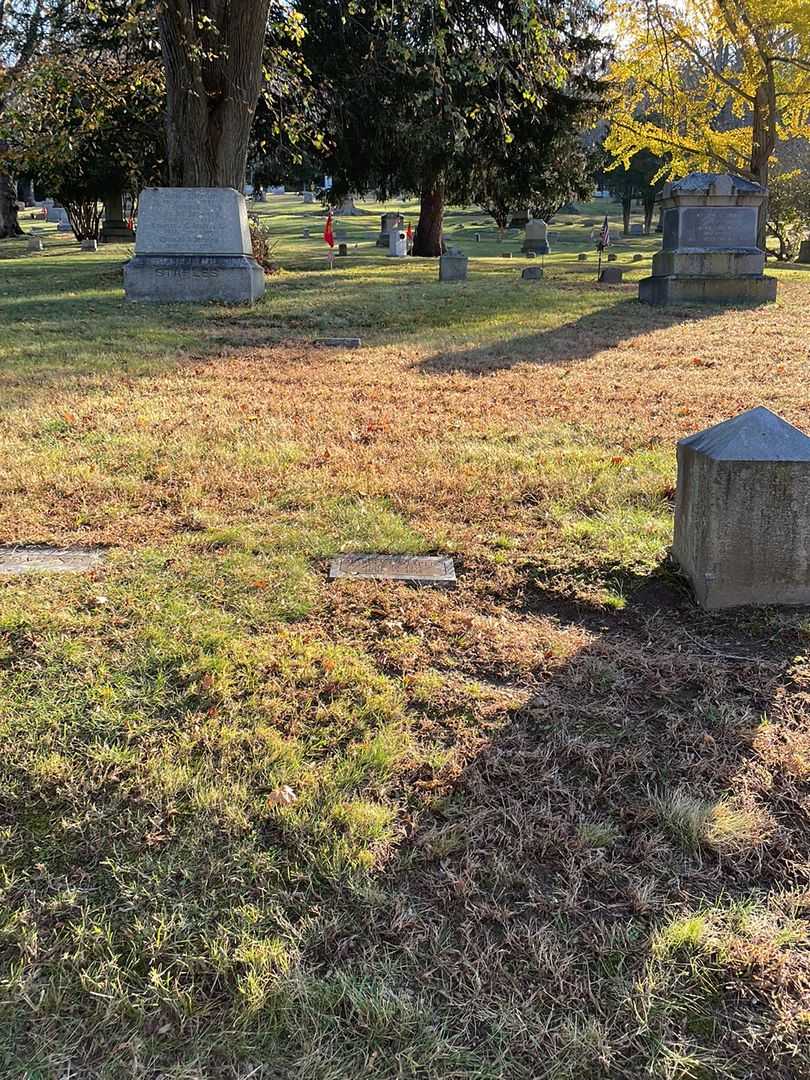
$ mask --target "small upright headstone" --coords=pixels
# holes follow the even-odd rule
[[[449,253],[441,256],[439,260],[439,281],[446,282],[463,281],[467,279],[468,261],[468,257],[459,253]]]
[[[797,258],[797,263],[806,264],[810,263],[810,238],[801,241],[799,251]]]
[[[96,252],[99,244],[95,238],[84,238],[80,244],[80,250],[84,252]]]
[[[530,267],[525,267],[522,272],[521,276],[523,280],[539,280],[543,278],[543,269],[538,266],[532,266]]]
[[[583,252],[579,252],[577,256],[577,260],[581,262],[587,260],[587,254]]]
[[[389,232],[389,256],[392,257],[402,258],[407,257],[408,253],[407,246],[407,235],[405,231],[398,229]]]
[[[525,229],[525,238],[522,247],[522,251],[527,252],[533,252],[544,255],[549,253],[550,250],[548,240],[548,227],[545,221],[531,218],[526,224]]]
[[[315,204],[315,196],[314,192],[310,191],[304,191],[303,196],[303,204]]]
[[[764,407],[757,407],[677,443],[678,472],[673,554],[690,579],[699,604],[710,609],[747,605],[810,604],[810,437]]]
[[[632,258],[633,263],[634,262],[639,262],[643,260],[643,255],[640,253],[635,253]]]
[[[480,243],[481,241],[481,234],[479,233],[475,233],[474,235],[474,239],[476,243]]]
[[[215,301],[235,303],[252,303],[264,293],[264,273],[253,255],[244,195],[231,188],[152,188],[144,189],[140,196],[137,234],[134,257],[124,266],[125,293],[128,300],[170,303]]]
[[[501,257],[508,259],[512,259],[513,257],[513,253],[511,252],[503,252]]]
[[[612,253],[608,253],[607,257],[607,261],[609,262],[613,262],[617,261],[618,257],[616,253],[610,252]]]
[[[623,268],[614,266],[610,266],[602,269],[599,276],[599,282],[609,284],[619,284],[623,282]]]
[[[123,195],[121,191],[110,193],[104,198],[104,219],[100,236],[101,243],[120,242],[131,243],[134,239],[134,234],[129,228],[124,216]]]
[[[33,253],[36,252],[42,252],[44,248],[42,238],[36,235],[30,235],[28,242],[28,251]]]
[[[634,223],[629,226],[629,236],[644,236],[644,226],[640,223]]]
[[[347,243],[343,242],[338,245],[338,256],[342,257],[346,257],[348,254],[348,247]]]
[[[639,281],[639,300],[655,305],[686,303],[759,303],[776,300],[776,279],[764,276],[765,254],[758,246],[758,214],[767,193],[759,184],[728,174],[693,173],[681,180],[664,186],[661,196],[663,223],[662,249],[653,256],[652,275]]]

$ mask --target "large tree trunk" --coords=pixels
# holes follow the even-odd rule
[[[17,209],[16,186],[13,180],[5,174],[0,174],[0,239],[15,237],[22,235],[24,231],[19,227]]]
[[[644,231],[645,235],[650,235],[652,228],[652,221],[654,214],[656,204],[656,200],[654,196],[653,198],[646,198],[643,200],[644,216]]]
[[[167,123],[169,182],[174,186],[233,187],[241,191],[244,183],[250,133],[261,85],[263,48],[270,0],[166,0],[159,8],[158,20],[167,86]]]
[[[775,141],[773,118],[776,108],[775,97],[768,85],[762,85],[757,89],[753,111],[752,147],[749,166],[752,179],[767,189],[769,178],[769,159],[775,147]],[[758,224],[758,245],[763,251],[766,247],[768,210],[767,195],[760,206]]]
[[[630,232],[630,222],[632,207],[632,195],[624,195],[621,200],[623,221],[623,233],[626,237]]]
[[[444,204],[444,185],[440,181],[425,187],[421,192],[420,215],[414,237],[413,248],[413,256],[437,257],[442,254],[442,235]]]

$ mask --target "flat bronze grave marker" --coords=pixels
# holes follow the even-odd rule
[[[453,561],[450,557],[374,554],[352,554],[339,556],[331,560],[329,575],[330,579],[344,578],[390,580],[416,585],[432,585],[442,587],[453,587],[457,581]]]

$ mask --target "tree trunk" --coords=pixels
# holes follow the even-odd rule
[[[751,178],[767,190],[769,175],[769,159],[775,147],[775,140],[773,133],[772,115],[776,107],[767,85],[762,85],[757,89],[753,111],[752,146],[750,160]],[[766,247],[768,211],[767,194],[760,206],[758,222],[758,245],[763,251]]]
[[[243,188],[252,122],[261,87],[263,50],[270,0],[169,0],[158,8],[158,21],[167,85],[167,126],[169,181],[172,186]]]
[[[644,199],[644,231],[645,235],[650,235],[652,228],[652,221],[656,203],[655,198],[651,199]]]
[[[18,217],[16,191],[16,185],[10,177],[4,174],[0,174],[0,239],[22,236],[23,232],[18,223]]]
[[[420,214],[414,238],[413,249],[413,256],[432,257],[439,257],[442,253],[442,234],[444,203],[444,186],[440,181],[424,188],[421,193]]]
[[[632,195],[628,196],[623,196],[621,201],[622,205],[623,227],[623,233],[626,237],[630,232],[630,221],[632,206]]]

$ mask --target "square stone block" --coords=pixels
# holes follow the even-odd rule
[[[614,284],[618,284],[623,282],[623,268],[619,267],[611,266],[602,269],[599,276],[599,281],[603,283]]]
[[[748,605],[810,605],[810,438],[765,407],[758,407],[679,442],[677,449],[678,472],[673,555],[692,582],[697,601],[708,610]]]
[[[439,264],[439,280],[443,282],[462,281],[467,280],[468,257],[461,254],[445,254],[440,257]]]

